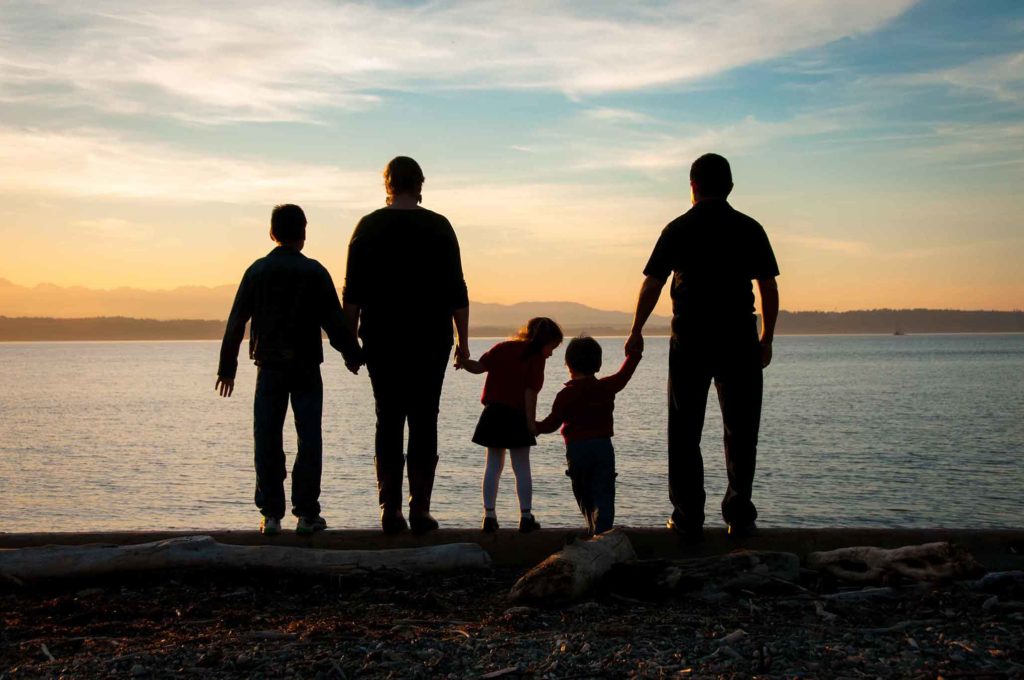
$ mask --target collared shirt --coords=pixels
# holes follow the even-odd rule
[[[570,380],[556,396],[552,406],[552,413],[536,425],[539,433],[552,433],[561,426],[561,432],[566,443],[597,438],[612,437],[614,433],[613,422],[615,395],[626,387],[642,357],[638,354],[632,354],[627,357],[617,373],[601,378],[590,376]]]
[[[502,404],[521,410],[525,410],[525,391],[529,388],[539,393],[543,386],[546,358],[539,352],[529,357],[523,356],[527,346],[527,342],[520,340],[510,340],[499,343],[483,354],[479,361],[488,372],[481,398],[482,404]]]
[[[452,313],[469,305],[457,237],[449,221],[443,216],[426,209],[399,209],[383,208],[363,217],[355,228],[349,244],[345,283],[342,296],[345,304],[357,305],[361,311],[359,333],[368,346],[407,344],[411,335],[418,345],[451,345],[453,340]]]
[[[247,322],[251,319],[249,355],[258,365],[320,364],[323,360],[321,328],[326,331],[331,345],[345,355],[346,360],[357,360],[359,349],[353,335],[346,326],[337,292],[329,273],[320,263],[307,257],[294,247],[278,246],[266,256],[255,261],[246,271],[239,286],[227,324],[221,348],[218,374],[221,378],[232,379],[236,376],[238,350],[244,335]]]
[[[753,279],[770,279],[779,275],[777,262],[765,231],[758,222],[734,209],[723,199],[710,199],[701,201],[665,227],[644,270],[644,274],[665,281],[672,275],[673,333],[701,331],[710,328],[748,328],[754,310]]]

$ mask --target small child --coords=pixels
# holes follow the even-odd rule
[[[641,358],[639,353],[628,354],[618,373],[599,379],[595,377],[602,364],[602,349],[597,341],[587,336],[580,336],[570,341],[565,354],[565,361],[571,379],[556,396],[549,416],[535,425],[538,433],[552,433],[560,427],[567,449],[566,456],[573,492],[591,535],[602,533],[612,528],[614,521],[615,477],[615,459],[611,438],[613,434],[613,415],[615,395],[627,386]]]
[[[481,401],[484,407],[473,437],[473,442],[486,447],[487,455],[482,490],[484,510],[482,530],[489,533],[498,529],[495,507],[499,481],[507,448],[516,480],[516,487],[521,513],[519,531],[526,534],[541,527],[532,514],[532,480],[529,458],[530,447],[536,445],[535,430],[537,396],[543,385],[545,362],[562,342],[563,334],[557,323],[545,316],[530,320],[512,339],[499,343],[482,355],[479,361],[457,357],[455,366],[474,374],[487,373]]]

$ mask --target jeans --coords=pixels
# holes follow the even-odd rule
[[[319,365],[314,363],[306,365],[263,365],[258,367],[254,405],[254,431],[256,483],[255,503],[264,516],[281,519],[285,513],[284,481],[287,476],[282,432],[290,397],[297,436],[297,451],[292,470],[292,514],[301,517],[317,517],[320,512],[319,498],[321,490],[322,456],[322,437],[321,424],[323,401],[323,388]]]
[[[409,493],[409,510],[412,515],[429,513],[432,490],[437,462],[437,425],[441,390],[452,346],[436,347],[429,351],[422,348],[399,347],[383,348],[368,343],[365,352],[376,407],[375,462],[380,507],[387,513],[400,512],[402,507],[402,489],[403,469],[408,463]],[[408,455],[404,454],[404,430],[407,421],[409,430]]]
[[[615,481],[616,477],[614,449],[610,438],[597,438],[576,442],[568,442],[566,455],[568,466],[566,474],[571,480],[573,493],[591,534],[598,534],[610,530],[614,524],[615,504]]]
[[[710,383],[714,381],[723,418],[725,455],[728,485],[720,508],[726,523],[743,525],[755,521],[758,512],[751,500],[762,402],[762,370],[756,332],[752,324],[750,329],[724,341],[672,337],[669,359],[669,422],[668,445],[670,498],[674,507],[673,519],[677,525],[689,529],[703,526],[705,498],[703,464],[700,445]]]

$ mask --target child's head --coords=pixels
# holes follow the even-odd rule
[[[527,358],[540,353],[546,358],[550,357],[553,350],[559,346],[563,339],[563,332],[555,321],[546,317],[537,317],[529,320],[526,325],[519,329],[515,337],[518,340],[526,342],[527,346],[522,357]]]
[[[602,347],[593,337],[582,335],[571,340],[566,349],[565,356],[565,362],[570,371],[578,374],[589,375],[595,374],[600,370],[602,363]]]
[[[301,248],[305,240],[307,220],[303,210],[297,205],[289,204],[275,206],[272,213],[270,234],[273,241],[283,245],[289,245]]]

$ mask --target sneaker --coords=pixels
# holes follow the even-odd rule
[[[756,534],[757,532],[756,522],[752,521],[746,523],[728,524],[727,537],[730,539],[738,540],[747,538]]]
[[[270,536],[279,534],[281,530],[281,522],[279,518],[263,516],[260,525],[260,533],[264,535]]]
[[[401,512],[392,512],[382,511],[381,518],[381,524],[382,530],[385,535],[397,535],[409,529],[409,526]]]
[[[308,535],[326,529],[327,524],[324,518],[318,515],[314,517],[298,517],[295,533],[299,534]]]
[[[488,533],[493,533],[497,531],[499,527],[498,521],[496,517],[488,516],[483,517],[482,527],[481,528],[483,532]]]
[[[529,533],[540,529],[541,527],[540,523],[534,517],[531,513],[531,515],[522,516],[519,525],[519,533]]]
[[[411,529],[414,534],[422,534],[439,529],[439,523],[428,513],[421,513],[414,515],[410,515],[410,525]]]
[[[690,544],[699,543],[704,540],[703,529],[702,525],[683,525],[676,522],[674,518],[669,518],[665,525],[685,542]]]

